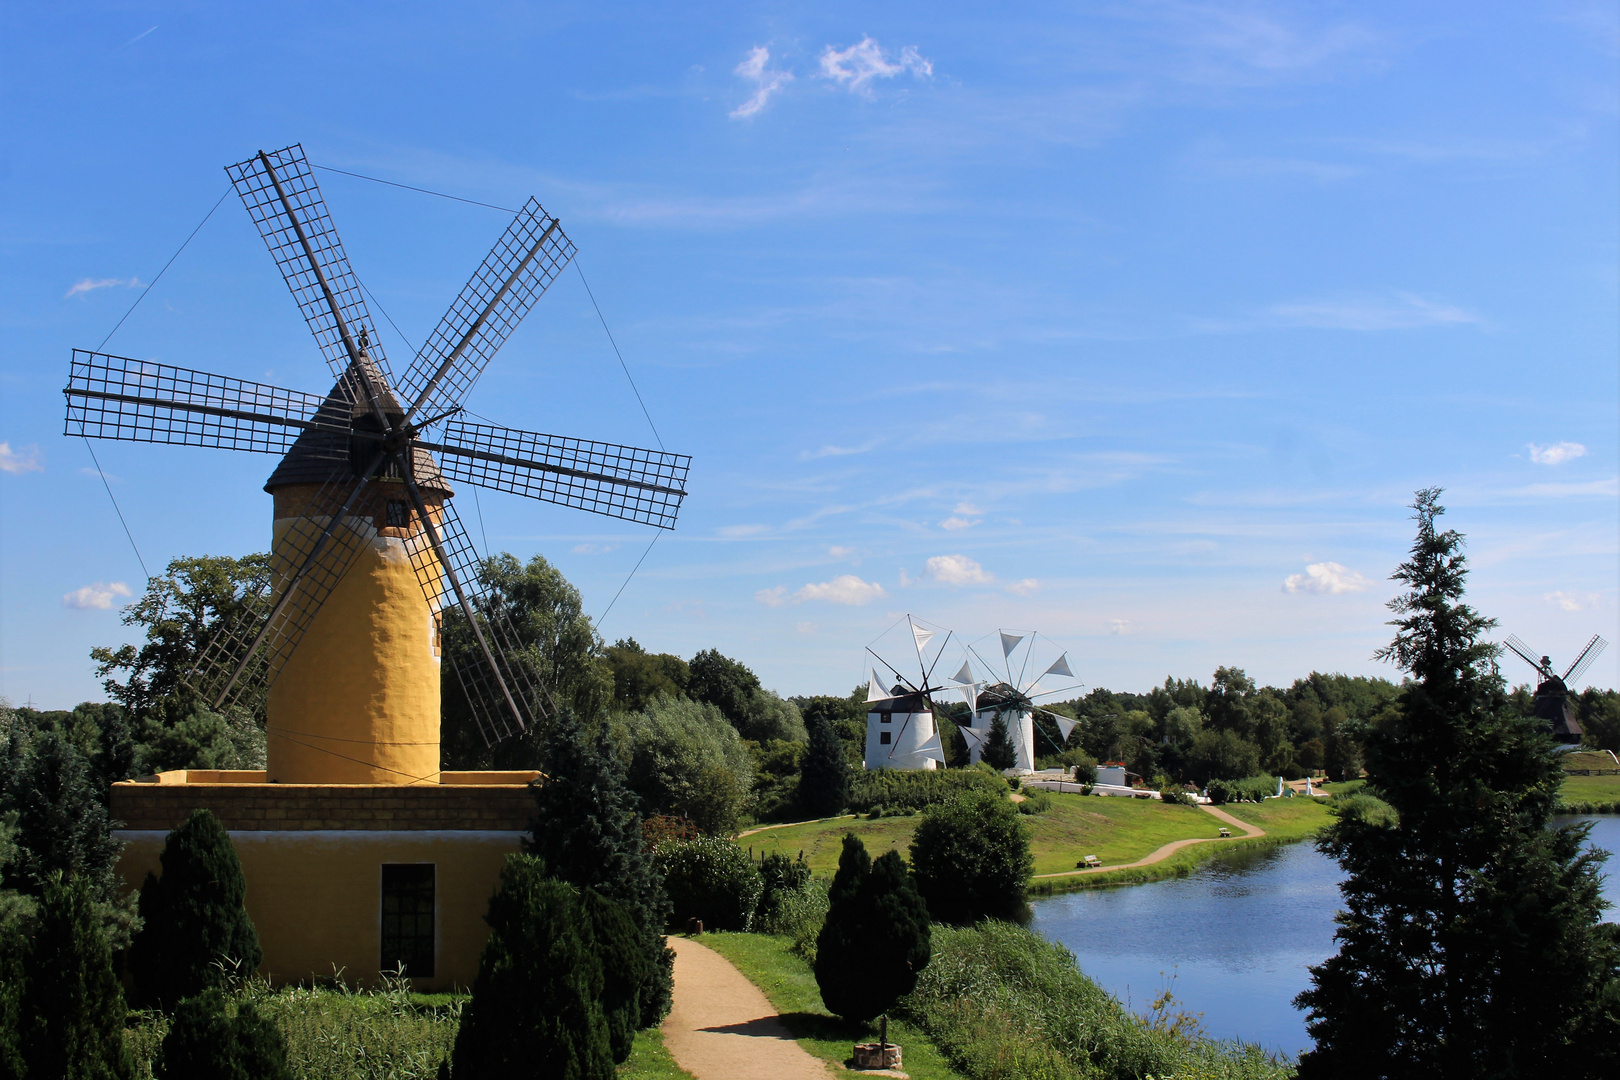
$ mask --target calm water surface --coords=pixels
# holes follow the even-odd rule
[[[1291,1006],[1292,997],[1309,985],[1307,968],[1333,954],[1333,915],[1339,903],[1340,868],[1305,842],[1261,851],[1239,852],[1213,860],[1190,877],[1136,886],[1081,892],[1036,901],[1032,927],[1075,952],[1082,970],[1138,1012],[1146,1011],[1154,997],[1168,985],[1184,1011],[1199,1013],[1210,1036],[1241,1039],[1295,1055],[1310,1046],[1302,1014]],[[1593,817],[1592,843],[1620,853],[1620,817]],[[1620,857],[1606,866],[1605,896],[1616,905],[1605,917],[1620,922]]]

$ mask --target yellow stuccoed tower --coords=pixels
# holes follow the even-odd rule
[[[438,784],[440,764],[440,577],[429,539],[400,479],[383,476],[372,481],[330,542],[348,548],[353,562],[318,611],[273,684],[267,702],[267,780],[275,784]],[[349,448],[329,435],[311,431],[301,435],[264,487],[274,498],[272,566],[280,587],[296,568],[299,546],[296,533],[320,532],[327,522],[310,518],[319,493],[331,480],[346,483],[354,477]],[[436,526],[442,505],[453,493],[428,452],[415,450],[413,477]],[[389,394],[383,408],[393,413],[398,407]]]

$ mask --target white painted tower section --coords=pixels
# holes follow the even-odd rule
[[[1033,715],[1029,711],[1009,711],[1004,713],[1015,758],[1013,767],[1018,770],[1035,771]],[[968,740],[972,762],[979,762],[984,744],[988,741],[991,727],[997,715],[996,710],[992,708],[975,712],[972,729],[980,738]]]
[[[874,700],[868,703],[867,728],[864,763],[866,769],[934,769],[940,766],[924,745],[936,736],[934,717],[923,698],[915,695]]]

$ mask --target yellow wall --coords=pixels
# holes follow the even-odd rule
[[[440,758],[440,663],[434,638],[435,599],[431,604],[417,577],[407,545],[424,545],[426,537],[383,535],[364,523],[341,531],[332,541],[361,546],[356,560],[316,614],[303,637],[273,683],[268,698],[268,772],[271,783],[400,784],[437,781]],[[278,576],[290,573],[289,530],[310,528],[308,519],[277,515],[272,548]]]
[[[471,986],[489,929],[483,918],[506,856],[520,849],[521,832],[430,831],[285,831],[231,832],[247,884],[246,907],[255,924],[264,953],[260,973],[279,983],[333,976],[335,964],[351,984],[372,985],[378,981],[381,925],[381,868],[384,863],[436,863],[436,975],[414,981],[419,990],[438,990]],[[117,867],[127,885],[138,888],[148,870],[156,874],[167,833],[159,831],[115,832],[127,844]]]

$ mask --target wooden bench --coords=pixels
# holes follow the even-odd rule
[[[1102,865],[1101,861],[1097,855],[1087,855],[1077,864],[1077,868],[1086,868],[1097,867]]]

